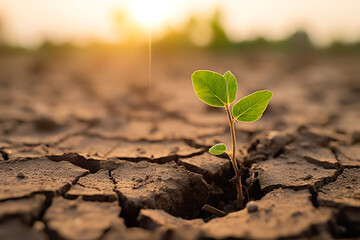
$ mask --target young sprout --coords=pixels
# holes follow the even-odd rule
[[[219,155],[225,152],[229,157],[234,169],[235,175],[234,180],[236,184],[238,205],[241,208],[244,202],[244,197],[242,192],[241,177],[236,157],[236,146],[235,127],[234,125],[236,121],[247,122],[254,122],[260,118],[265,110],[272,96],[272,92],[268,90],[257,91],[241,99],[233,105],[231,112],[230,109],[230,104],[235,101],[237,89],[237,82],[235,77],[229,70],[223,75],[215,72],[204,70],[197,70],[192,75],[192,81],[194,89],[199,99],[210,106],[217,107],[224,107],[225,111],[226,111],[230,129],[232,143],[231,150],[227,151],[226,145],[222,143],[217,144],[210,148],[209,152],[214,155]]]

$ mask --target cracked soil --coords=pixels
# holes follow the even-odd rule
[[[154,56],[152,84],[148,88],[146,56],[115,53],[78,52],[58,54],[12,55],[0,57],[0,239],[102,239],[305,239],[360,238],[360,57],[351,55],[331,56],[316,55],[309,57],[276,53],[215,55],[194,53],[191,58],[185,54]],[[236,188],[228,181],[235,175],[227,156],[212,156],[207,151],[211,145],[220,142],[231,143],[224,109],[208,107],[197,99],[191,85],[190,74],[197,69],[211,69],[220,73],[230,69],[238,79],[239,98],[259,89],[267,88],[275,93],[262,119],[254,123],[237,123],[238,161],[241,165],[243,185],[246,189],[246,202],[252,200],[253,207],[236,208]],[[226,213],[225,217],[216,217],[201,209],[206,203]]]

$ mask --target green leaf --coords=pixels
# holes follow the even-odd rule
[[[237,90],[237,82],[235,77],[229,70],[224,74],[224,78],[225,78],[227,82],[228,100],[228,104],[229,104],[235,101]]]
[[[226,145],[222,143],[218,143],[220,144],[217,144],[213,146],[209,149],[209,152],[214,155],[219,155],[225,152],[226,150]]]
[[[273,95],[271,91],[267,90],[261,90],[263,91],[258,91],[245,97],[241,99],[233,106],[232,111],[233,116],[236,120],[244,122],[252,122],[257,120],[261,117],[267,106],[272,96]]]
[[[197,70],[192,75],[192,81],[194,89],[196,93],[200,100],[207,104],[211,106],[217,107],[221,107],[228,103],[227,87],[227,83],[226,79],[222,75],[215,72],[204,70]]]

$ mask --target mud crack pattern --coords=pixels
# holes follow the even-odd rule
[[[150,92],[143,77],[147,66],[143,58],[83,52],[44,56],[35,54],[27,56],[12,55],[0,57],[0,239],[218,239],[264,239],[311,238],[316,239],[355,238],[360,236],[360,131],[359,58],[352,56],[315,56],[311,59],[271,53],[250,56],[194,54],[191,62],[182,54],[153,59],[155,69]],[[238,160],[241,164],[243,183],[247,190],[246,202],[252,200],[251,207],[236,209],[236,191],[229,181],[234,174],[227,156],[213,156],[206,152],[211,145],[219,142],[230,143],[226,118],[222,109],[209,108],[197,100],[191,85],[190,76],[193,71],[204,67],[221,72],[231,69],[239,80],[239,94],[244,95],[258,89],[268,88],[275,94],[263,118],[255,123],[237,124]],[[215,217],[200,209],[207,203],[227,213],[226,217]]]

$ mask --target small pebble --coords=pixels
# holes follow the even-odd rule
[[[25,177],[25,175],[21,172],[19,172],[16,177],[22,179],[26,178]]]
[[[256,202],[254,201],[249,201],[246,206],[247,210],[249,213],[256,212],[258,210],[258,206]]]
[[[44,231],[45,229],[45,224],[43,222],[39,221],[35,221],[33,225],[33,228],[39,231]]]
[[[310,174],[307,175],[302,179],[307,180],[308,180],[312,178],[313,176]]]

